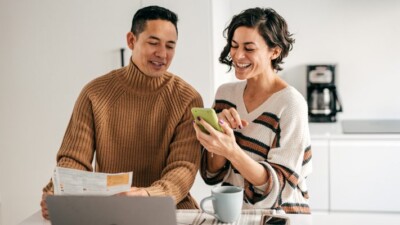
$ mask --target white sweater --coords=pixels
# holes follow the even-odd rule
[[[236,142],[250,157],[264,166],[268,174],[268,182],[261,186],[254,186],[243,178],[240,173],[229,163],[217,173],[211,174],[206,171],[207,157],[203,153],[201,169],[201,175],[207,184],[216,184],[240,186],[245,189],[244,208],[262,208],[275,210],[279,213],[310,213],[306,180],[312,169],[310,141],[308,122],[307,105],[302,95],[294,88],[289,86],[275,93],[257,108],[251,112],[247,112],[243,99],[243,93],[247,82],[237,82],[222,85],[217,92],[214,104],[215,109],[219,114],[223,109],[235,107],[242,119],[248,121],[249,125],[242,129],[235,130]]]

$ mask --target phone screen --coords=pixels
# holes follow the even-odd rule
[[[266,225],[286,225],[288,220],[287,218],[271,216],[269,215],[264,215],[263,218],[263,223],[261,224]]]

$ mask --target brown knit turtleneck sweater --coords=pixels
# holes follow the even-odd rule
[[[197,140],[192,125],[193,119],[189,110],[193,107],[202,107],[203,103],[199,94],[188,84],[178,77],[168,73],[156,78],[146,76],[131,62],[129,66],[113,71],[94,80],[84,87],[76,103],[60,149],[57,155],[57,166],[93,171],[91,164],[96,151],[96,172],[112,173],[133,171],[133,181],[132,186],[143,187],[152,196],[161,196],[166,195],[173,196],[179,209],[188,209],[196,207],[196,203],[190,196],[189,191],[194,181],[200,163],[200,145]],[[52,191],[51,181],[44,189],[44,191]]]

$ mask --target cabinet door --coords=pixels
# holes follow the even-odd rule
[[[311,148],[312,154],[312,162],[313,170],[311,174],[307,179],[307,183],[309,191],[310,199],[310,206],[312,211],[315,210],[320,211],[318,210],[328,211],[329,207],[329,144],[328,140],[312,140],[312,144]]]
[[[400,140],[332,140],[330,146],[331,162],[331,210],[365,211],[388,212],[400,212],[400,193],[399,189],[400,183],[399,175],[400,169]]]

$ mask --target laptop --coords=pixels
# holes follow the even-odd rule
[[[154,225],[158,224],[171,225],[177,225],[175,204],[171,197],[138,197],[116,196],[63,196],[48,196],[46,200],[52,225],[139,225]]]

